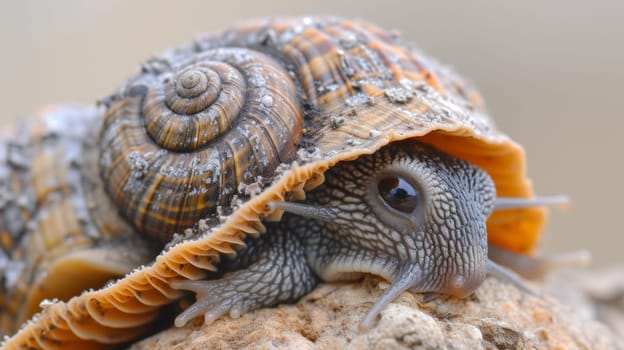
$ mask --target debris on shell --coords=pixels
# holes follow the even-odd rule
[[[264,95],[261,99],[261,102],[264,107],[269,108],[273,106],[274,104],[272,96],[268,95]]]
[[[336,129],[341,126],[340,125],[344,123],[344,118],[342,117],[331,116],[330,119],[330,126],[334,129]]]
[[[303,162],[310,162],[316,160],[320,157],[320,150],[316,147],[302,147],[304,148],[300,148],[297,152],[297,159]]]
[[[406,89],[401,87],[395,88],[389,88],[384,90],[384,93],[390,102],[403,104],[409,102],[414,96],[412,92]]]
[[[350,146],[356,146],[361,144],[361,142],[353,138],[350,138],[346,140],[345,143]]]
[[[257,179],[259,180],[250,184],[243,183],[241,182],[238,187],[238,192],[243,195],[247,197],[254,197],[262,192],[263,186],[262,179]]]
[[[369,136],[372,138],[373,138],[377,137],[381,135],[381,132],[380,131],[375,129],[371,129],[369,132]]]

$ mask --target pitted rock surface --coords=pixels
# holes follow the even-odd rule
[[[322,284],[296,305],[282,305],[275,308],[262,309],[243,315],[237,319],[225,317],[210,325],[203,325],[200,319],[184,328],[171,328],[135,344],[130,348],[135,350],[160,349],[407,349],[624,349],[624,344],[609,327],[593,319],[590,314],[576,312],[576,306],[562,304],[549,295],[533,296],[522,293],[513,286],[489,277],[475,294],[463,300],[451,297],[405,293],[387,307],[381,314],[375,327],[366,333],[358,332],[358,325],[374,302],[389,283],[370,277],[359,283],[345,284]]]

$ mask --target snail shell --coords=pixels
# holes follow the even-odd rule
[[[216,210],[217,206],[228,205],[236,193],[240,183],[251,183],[259,176],[269,177],[279,164],[292,158],[301,137],[302,114],[296,88],[289,76],[277,61],[261,53],[245,49],[225,48],[198,54],[182,62],[174,62],[157,70],[145,70],[143,74],[127,83],[105,116],[99,144],[101,173],[108,191],[120,210],[137,229],[164,243],[170,240],[173,233],[182,231]]]

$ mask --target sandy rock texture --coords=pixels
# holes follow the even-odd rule
[[[566,305],[575,305],[575,313],[582,313],[584,318],[600,320],[621,337],[624,337],[624,264],[599,270],[577,271],[564,271],[550,275],[543,285],[544,291],[553,296]]]
[[[295,305],[283,305],[246,314],[237,319],[225,317],[208,326],[204,326],[200,319],[185,328],[171,328],[135,344],[130,348],[135,350],[160,349],[413,349],[624,349],[624,344],[608,326],[594,320],[595,313],[580,312],[574,307],[562,304],[550,296],[532,296],[521,293],[514,286],[489,277],[474,295],[462,300],[451,297],[404,293],[379,316],[377,326],[365,334],[358,332],[358,325],[368,310],[384,289],[388,287],[387,282],[370,277],[359,283],[323,284]]]

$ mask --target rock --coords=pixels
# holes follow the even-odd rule
[[[371,344],[376,345],[372,348],[379,349],[407,349],[411,348],[434,349],[443,347],[445,342],[443,333],[434,318],[423,312],[417,309],[402,305],[391,304],[382,314],[377,327],[366,333],[362,334],[356,334],[352,341],[350,342],[349,347],[353,349],[369,349]]]
[[[358,332],[358,325],[388,283],[369,276],[360,283],[323,284],[296,304],[258,310],[244,315],[237,319],[225,317],[206,327],[200,319],[184,328],[169,328],[133,345],[133,350],[157,349],[409,349],[624,349],[624,343],[606,326],[592,319],[592,313],[577,312],[575,307],[567,306],[548,296],[533,296],[522,293],[513,286],[493,278],[488,278],[472,296],[462,299],[451,297],[404,293],[381,313],[376,326],[366,333]]]
[[[583,314],[585,318],[591,318],[601,321],[613,330],[615,334],[624,335],[624,264],[599,270],[577,271],[563,271],[550,275],[544,284],[544,290],[565,304],[575,306],[575,312]]]

